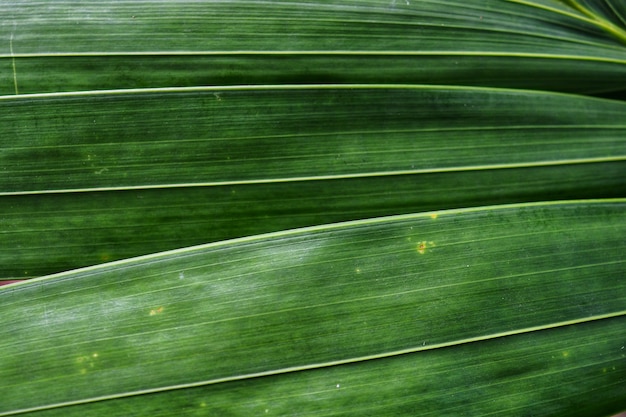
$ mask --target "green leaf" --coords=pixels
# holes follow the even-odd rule
[[[540,200],[620,197],[625,187],[626,141],[626,103],[552,93],[460,87],[385,86],[295,86],[211,88],[17,96],[5,96],[0,102],[0,132],[15,141],[0,152],[1,225],[0,246],[16,248],[0,254],[1,278],[30,277],[139,255],[249,235],[332,222],[437,209]]]
[[[558,164],[572,162],[601,162],[625,159],[626,103],[542,92],[443,86],[354,85],[322,86],[298,86],[223,87],[72,94],[5,96],[0,101],[2,133],[15,141],[3,150],[1,161],[5,175],[0,180],[0,190],[11,193],[63,190],[99,189],[181,185],[216,185],[334,178]]]
[[[0,102],[3,134],[12,138],[15,144],[5,147],[1,160],[5,175],[0,180],[0,190],[11,193],[58,190],[99,189],[181,185],[216,185],[467,170],[618,160],[626,160],[626,103],[550,93],[446,86],[319,86],[298,86],[227,87],[76,94],[5,96]]]
[[[12,250],[0,251],[0,263],[3,277],[32,277],[134,256],[226,239],[324,223],[447,208],[527,201],[539,201],[552,199],[618,197],[624,196],[624,162],[586,164],[391,176],[320,181],[308,181],[216,187],[205,187],[11,196],[3,196],[0,200],[1,224],[0,245]]]
[[[13,2],[0,5],[0,36],[7,41],[0,45],[0,60],[5,63],[0,80],[0,94],[30,93],[103,89],[211,85],[298,83],[417,83],[469,85],[539,89],[600,94],[624,89],[626,55],[624,22],[611,23],[594,8],[567,6],[554,1],[509,1],[491,0],[451,1],[362,0],[356,1],[320,0],[304,2],[282,1],[228,1],[212,2],[184,1],[99,2],[89,1],[49,2],[44,14],[37,2]]]
[[[0,288],[0,389],[3,393],[1,416],[42,409],[42,415],[132,414],[189,415],[209,412],[242,415],[297,412],[301,415],[401,415],[419,409],[421,415],[458,415],[460,407],[473,415],[572,415],[590,408],[583,396],[593,392],[595,410],[614,413],[623,405],[624,336],[626,289],[623,278],[626,200],[528,204],[435,212],[323,226],[230,241],[127,260]]]
[[[0,287],[0,416],[257,415],[406,415],[607,416],[626,409],[625,362],[626,289],[624,285],[626,58],[626,5],[618,0],[269,0],[132,0],[121,2],[57,0],[0,3],[0,280],[58,274]],[[618,102],[546,91],[602,96]]]

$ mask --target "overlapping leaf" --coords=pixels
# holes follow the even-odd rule
[[[3,288],[0,293],[0,415],[292,415],[609,415],[625,408],[624,199],[625,184],[624,103],[521,89],[561,91],[625,98],[625,5],[614,0],[238,1],[147,1],[117,2],[68,1],[0,3],[0,185],[0,278],[30,277],[133,256],[242,236],[249,237],[93,267]],[[504,203],[519,204],[381,218],[257,236],[265,232],[394,214]],[[585,198],[603,200],[531,204],[525,202]]]
[[[421,1],[391,0],[351,1],[326,0],[304,2],[282,1],[138,1],[122,2],[78,1],[48,2],[44,14],[37,2],[2,2],[0,33],[5,41],[0,47],[0,61],[4,61],[0,91],[5,94],[124,88],[212,85],[298,83],[424,83],[526,88],[591,93],[621,91],[626,80],[624,43],[626,38],[624,29],[607,30],[607,25],[570,6],[557,2],[481,0],[465,1]]]
[[[378,408],[389,415],[420,405],[427,412],[451,413],[472,396],[471,409],[520,415],[529,407],[536,409],[538,399],[552,399],[542,415],[569,410],[569,399],[590,389],[589,380],[573,386],[569,382],[522,395],[517,389],[504,394],[493,386],[525,387],[566,378],[568,371],[593,379],[593,387],[603,391],[600,405],[609,410],[619,406],[623,386],[623,324],[626,287],[622,278],[626,201],[524,205],[438,212],[335,225],[226,242],[92,268],[10,286],[1,291],[0,389],[4,394],[0,415],[10,415],[21,410],[59,408],[64,416],[109,406],[98,401],[110,398],[118,416],[128,400],[136,413],[144,407],[158,414],[179,414],[226,410],[232,415],[245,415],[252,410],[298,410],[304,415],[334,413],[355,415]],[[485,345],[477,341],[505,338],[491,343],[490,364],[479,363]],[[533,345],[528,336],[535,331],[546,344]],[[320,368],[310,375],[279,375]],[[456,353],[463,367],[449,362]],[[156,394],[125,399],[148,391]],[[583,324],[599,320],[597,327]],[[82,405],[65,409],[65,403]]]
[[[557,198],[597,198],[623,195],[626,151],[625,103],[538,92],[450,87],[398,86],[301,86],[297,87],[212,88],[120,93],[4,97],[0,102],[3,135],[15,141],[0,152],[2,199],[0,245],[15,248],[0,254],[3,278],[30,277],[113,260],[213,241],[316,224],[433,209]]]

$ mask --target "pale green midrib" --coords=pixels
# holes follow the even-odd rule
[[[401,83],[395,84],[383,83],[385,84],[348,83],[344,84],[249,84],[217,86],[162,87],[92,90],[42,93],[34,93],[15,95],[0,95],[0,101],[23,100],[70,97],[148,94],[205,92],[252,91],[270,91],[274,92],[282,90],[378,90],[382,89],[395,90],[436,90],[499,93],[530,94],[537,96],[548,96],[574,98],[579,100],[607,102],[611,100],[595,97],[583,96],[576,94],[553,91],[483,86],[475,86],[440,84],[407,84]],[[626,110],[626,104],[620,101],[610,101],[615,105],[622,105]]]
[[[174,50],[170,51],[150,51],[116,52],[112,51],[88,52],[30,53],[15,53],[11,55],[0,54],[0,59],[31,58],[62,58],[99,57],[105,58],[114,57],[154,57],[205,56],[209,57],[222,56],[339,56],[382,56],[386,57],[391,56],[425,57],[429,56],[492,57],[505,57],[588,61],[621,64],[626,64],[626,59],[621,59],[598,56],[518,52],[473,51],[449,50],[436,51],[376,50],[293,50],[271,51],[249,50],[197,51]],[[620,49],[616,48],[616,52],[625,52]]]
[[[248,374],[240,375],[182,384],[116,394],[29,408],[0,412],[0,417],[15,415],[92,403],[170,391],[174,390],[189,389],[198,387],[272,376],[351,364],[368,361],[383,359],[425,351],[440,349],[497,339],[536,332],[549,330],[576,325],[622,317],[626,317],[626,310],[571,320],[492,334],[431,345],[422,345],[406,349],[355,358],[306,365]]]
[[[77,273],[96,272],[104,267],[122,266],[140,261],[145,262],[163,257],[165,255],[181,255],[191,252],[236,244],[253,243],[261,240],[282,238],[309,233],[329,231],[361,226],[373,225],[396,221],[412,220],[422,218],[430,218],[434,215],[441,216],[481,212],[487,212],[525,208],[560,206],[622,204],[626,204],[626,197],[624,198],[588,199],[580,200],[559,200],[535,202],[529,202],[439,210],[416,213],[386,216],[304,227],[243,237],[198,245],[124,259],[53,274],[27,280],[23,282],[5,285],[0,287],[0,292],[6,289],[10,289],[17,285],[51,279],[57,279],[73,275]]]
[[[0,197],[27,195],[83,193],[164,189],[210,187],[218,187],[242,185],[281,184],[295,182],[326,181],[381,177],[391,177],[411,175],[442,174],[446,173],[528,168],[532,168],[615,162],[626,162],[626,154],[617,156],[594,158],[568,159],[549,161],[527,162],[508,164],[497,164],[439,168],[420,169],[396,171],[384,171],[347,174],[275,178],[206,182],[146,185],[136,185],[113,187],[74,188],[24,191],[10,191],[0,192]]]
[[[591,23],[607,32],[622,43],[622,44],[626,45],[626,31],[612,23],[600,16],[594,13],[589,9],[580,3],[576,0],[564,0],[564,2],[587,17]]]
[[[493,164],[439,168],[372,172],[316,176],[306,176],[275,178],[236,180],[209,182],[165,184],[109,187],[80,188],[72,189],[54,189],[6,192],[0,192],[0,197],[31,195],[58,194],[125,191],[145,190],[158,189],[168,189],[249,185],[270,184],[317,181],[348,180],[353,179],[383,177],[392,177],[412,175],[418,175],[496,170],[548,167],[600,163],[621,162],[626,161],[626,154],[617,156],[592,158],[571,159],[503,164]]]
[[[623,44],[626,45],[626,31],[618,27],[597,15],[587,8],[579,3],[577,0],[561,0],[562,3],[581,14],[569,13],[567,11],[542,4],[535,3],[531,0],[508,0],[508,1],[529,6],[559,14],[590,24],[604,31]]]

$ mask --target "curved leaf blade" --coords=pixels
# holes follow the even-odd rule
[[[407,354],[409,359],[425,350],[444,351],[444,347],[550,329],[546,343],[562,343],[558,335],[568,326],[592,328],[584,337],[593,338],[598,329],[588,323],[595,321],[611,328],[623,323],[626,289],[623,280],[624,200],[585,202],[543,203],[437,212],[325,226],[215,244],[70,272],[1,288],[0,388],[6,395],[0,415],[10,415],[32,407],[45,409],[70,403],[227,382],[334,365],[345,370],[357,362]],[[624,381],[613,372],[600,373],[602,367],[615,366],[624,356],[612,334],[600,339],[615,352],[610,358],[590,357],[594,350],[579,346],[598,372],[568,388],[584,393],[602,384],[608,389],[623,387]],[[528,371],[548,375],[554,360],[540,350],[539,366]],[[524,398],[506,397],[511,413],[525,405]],[[501,396],[498,382],[487,389]],[[245,388],[225,394],[247,396]],[[396,396],[392,403],[400,407],[405,397]],[[33,372],[19,372],[26,363]],[[581,367],[578,375],[586,375],[586,367]],[[330,408],[343,400],[329,402]],[[618,405],[619,398],[606,404]],[[551,347],[552,354],[562,347]]]
[[[318,416],[322,411],[344,416],[382,415],[387,416],[420,414],[426,416],[456,416],[460,414],[506,416],[609,416],[623,410],[623,331],[626,321],[621,317],[606,320],[467,344],[340,366],[322,368],[237,381],[179,389],[130,397],[103,400],[32,413],[37,417],[78,416],[90,413],[99,415],[124,416],[130,411],[147,415],[166,416],[172,409],[182,416],[217,414],[233,416],[266,415],[288,415],[296,410],[300,416]]]
[[[550,166],[369,177],[335,180],[303,181],[229,186],[127,190],[123,191],[20,195],[0,197],[0,246],[7,249],[0,252],[0,278],[29,278],[131,257],[211,242],[320,224],[431,210],[470,207],[484,205],[587,198],[616,198],[624,196],[626,162],[611,162]]]
[[[625,152],[625,103],[541,92],[426,86],[268,86],[264,87],[210,88],[6,97],[0,99],[2,135],[14,140],[1,150],[0,203],[0,246],[13,249],[0,252],[0,276],[5,279],[37,276],[114,260],[209,242],[318,224],[437,209],[542,200],[623,197]]]

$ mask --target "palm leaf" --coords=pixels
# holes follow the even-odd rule
[[[622,195],[626,155],[626,103],[541,92],[458,87],[354,86],[296,86],[208,88],[6,97],[0,101],[2,130],[18,144],[6,146],[0,159],[6,175],[0,179],[0,188],[4,190],[0,204],[12,229],[0,235],[0,245],[20,247],[20,251],[0,254],[3,278],[36,276],[111,260],[248,235],[345,220],[444,208],[528,201],[529,189],[534,193],[532,200],[559,198],[593,198]]]
[[[5,94],[105,89],[211,85],[298,83],[423,83],[525,88],[601,94],[624,89],[626,54],[624,25],[589,16],[586,8],[570,7],[551,0],[541,2],[492,0],[454,1],[361,0],[356,1],[329,0],[304,2],[270,1],[177,1],[173,2],[149,1],[116,3],[85,1],[48,2],[45,14],[36,2],[6,2],[0,6],[1,30],[7,42],[0,49],[7,70],[0,89]],[[13,61],[13,78],[9,61]]]
[[[544,416],[567,411],[580,402],[575,397],[595,388],[603,393],[593,399],[602,410],[616,410],[625,385],[622,370],[626,287],[620,275],[624,265],[625,199],[611,202],[532,204],[437,212],[333,225],[225,242],[96,267],[10,286],[0,294],[2,307],[0,389],[5,395],[0,415],[51,409],[51,414],[127,414],[127,402],[136,414],[150,414],[166,410],[170,414],[218,413],[227,409],[230,415],[248,415],[268,409],[281,414],[297,409],[301,416],[332,413],[358,415],[380,408],[383,414],[398,415],[418,407],[425,413],[458,415],[458,407],[467,404],[471,412],[523,415],[529,409]],[[570,374],[586,379],[559,385]],[[542,414],[536,412],[537,404],[551,398]],[[454,377],[436,376],[453,367]]]
[[[54,274],[0,289],[0,415],[379,415],[608,415],[626,408],[624,368],[624,251],[626,6],[613,0],[238,1],[143,1],[109,2],[57,0],[44,4],[27,1],[0,4],[0,196],[0,280]]]

